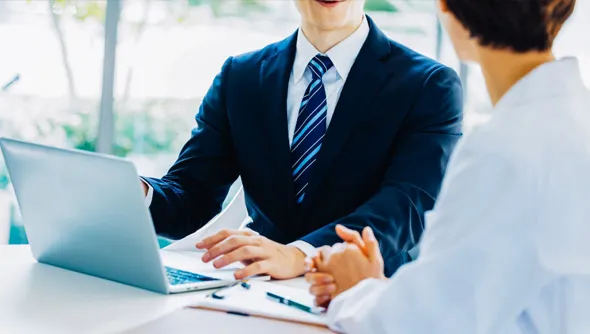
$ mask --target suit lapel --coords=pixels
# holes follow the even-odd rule
[[[268,154],[269,167],[280,176],[276,183],[282,193],[277,194],[277,198],[283,196],[289,212],[295,209],[294,188],[291,173],[291,161],[288,135],[287,104],[288,84],[295,56],[297,33],[295,33],[277,46],[277,53],[262,61],[260,74],[262,113],[263,130],[268,132],[270,150]]]
[[[306,191],[306,199],[304,203],[304,210],[313,202],[314,196],[326,174],[332,166],[334,160],[349,137],[361,120],[361,117],[365,117],[371,112],[367,108],[391,74],[385,63],[391,51],[390,43],[386,36],[377,28],[371,19],[367,17],[371,30],[351,70],[344,86],[318,156],[312,173],[310,182]]]

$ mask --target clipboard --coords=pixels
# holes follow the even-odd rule
[[[190,308],[217,311],[243,316],[249,316],[282,321],[328,328],[328,320],[325,313],[319,314],[314,314],[289,306],[282,304],[272,300],[267,297],[267,292],[287,297],[300,303],[312,306],[314,305],[314,297],[305,290],[284,286],[274,283],[258,281],[248,281],[250,288],[246,289],[240,284],[238,284],[215,291],[199,301],[194,305],[188,307]],[[222,295],[224,298],[213,297]]]

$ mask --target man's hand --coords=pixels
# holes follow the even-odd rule
[[[204,262],[209,262],[215,260],[213,263],[214,267],[218,269],[239,261],[243,263],[247,266],[239,270],[234,274],[236,279],[243,279],[250,276],[262,274],[267,274],[276,279],[287,279],[296,277],[302,275],[305,271],[304,265],[305,261],[305,254],[296,247],[283,245],[249,231],[231,230],[222,230],[214,235],[206,238],[195,246],[200,249],[206,249],[207,251],[202,258]]]
[[[316,304],[325,306],[329,301],[345,291],[351,288],[363,280],[369,278],[386,279],[383,273],[384,268],[382,255],[381,255],[378,243],[371,229],[368,227],[364,229],[362,238],[356,232],[339,225],[337,231],[340,236],[342,231],[356,243],[349,242],[342,244],[337,244],[332,247],[325,247],[320,250],[318,255],[314,259],[314,265],[316,272],[308,273],[305,279],[311,284],[310,291],[316,298]],[[358,246],[360,240],[364,246],[364,250]],[[354,236],[355,232],[358,236]]]

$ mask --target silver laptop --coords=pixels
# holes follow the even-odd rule
[[[166,294],[206,289],[225,286],[233,283],[233,274],[228,272],[218,275],[212,270],[205,273],[176,269],[165,265],[157,240],[150,213],[146,205],[139,177],[133,164],[123,159],[86,152],[60,149],[7,139],[0,139],[0,144],[19,205],[33,255],[39,262]],[[175,264],[200,261],[200,255],[190,257],[173,254],[172,259]]]

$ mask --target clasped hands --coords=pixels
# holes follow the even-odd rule
[[[347,228],[338,224],[336,231],[338,235],[344,242],[330,247],[326,246],[321,248],[315,258],[306,258],[306,268],[308,272],[305,277],[310,286],[310,291],[316,298],[315,302],[319,306],[327,306],[332,299],[364,280],[370,278],[385,279],[383,258],[380,251],[378,242],[371,228],[367,226],[363,231],[362,236],[356,231]]]

